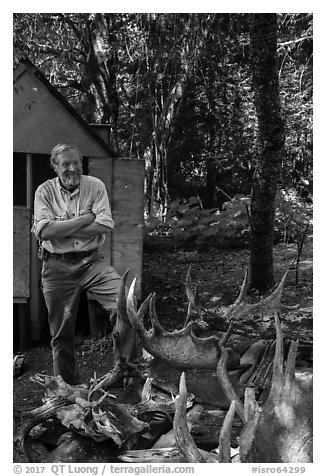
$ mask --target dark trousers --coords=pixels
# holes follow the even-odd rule
[[[61,258],[50,257],[43,262],[42,273],[42,288],[48,312],[53,360],[54,375],[60,375],[68,384],[77,384],[77,377],[75,342],[75,326],[80,297],[82,290],[86,290],[88,299],[96,300],[107,310],[116,308],[116,298],[121,279],[115,269],[108,264],[99,252],[95,251],[94,253],[81,259],[73,259],[65,260]]]

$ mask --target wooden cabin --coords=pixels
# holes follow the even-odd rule
[[[136,276],[138,283],[137,292],[139,296],[141,291],[144,183],[144,164],[142,160],[119,158],[104,140],[105,126],[90,126],[30,61],[23,59],[14,71],[13,88],[13,143],[13,265],[14,339],[18,340],[17,348],[22,351],[31,341],[39,341],[47,321],[47,314],[40,285],[40,277],[41,263],[37,255],[37,241],[31,231],[35,190],[44,181],[55,176],[49,161],[51,149],[59,142],[75,145],[81,152],[83,157],[83,173],[100,178],[106,186],[110,200],[115,227],[111,234],[107,236],[102,250],[108,260],[120,274],[129,269],[129,282]]]

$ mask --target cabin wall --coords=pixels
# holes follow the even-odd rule
[[[30,237],[31,239],[30,229],[31,215],[30,210],[25,207],[14,207],[13,214],[13,295],[14,299],[23,301],[28,299],[30,296]]]
[[[110,158],[99,159],[89,158],[88,165],[88,174],[95,177],[99,178],[105,184],[106,188],[112,209],[112,159]],[[112,265],[111,250],[111,234],[107,234],[101,251],[108,262]]]
[[[113,159],[89,159],[89,166],[88,170],[89,174],[98,177],[103,181],[107,188],[110,201],[112,214],[115,224],[111,234],[106,236],[106,240],[103,247],[103,252],[105,256],[121,276],[129,268],[129,273],[127,283],[129,286],[133,278],[137,278],[136,294],[139,298],[141,294],[142,254],[143,247],[144,199],[144,161],[140,160],[135,160],[115,158]]]

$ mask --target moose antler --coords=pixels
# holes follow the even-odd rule
[[[232,425],[236,409],[236,402],[232,401],[230,405],[229,409],[225,417],[221,428],[219,440],[219,458],[221,463],[231,463],[231,451],[230,447],[231,433]]]
[[[199,301],[198,292],[198,286],[196,285],[194,290],[194,292],[192,288],[191,271],[191,265],[190,265],[187,272],[185,284],[186,294],[188,299],[188,303],[187,316],[185,321],[184,328],[190,321],[192,308],[195,308],[199,314],[200,315],[200,319],[202,319],[203,315],[207,312],[200,303]]]
[[[117,297],[117,317],[114,329],[113,330],[113,350],[115,358],[115,363],[116,365],[123,360],[127,362],[133,362],[140,358],[140,351],[134,329],[133,328],[129,320],[126,308],[126,299],[125,295],[126,291],[126,282],[129,271],[128,269],[122,277]]]
[[[197,334],[204,326],[206,332],[211,328],[209,323],[212,319],[212,312],[205,309],[199,302],[197,288],[193,289],[191,278],[191,268],[189,267],[186,279],[186,292],[189,303],[184,328],[170,332],[166,331],[159,322],[155,305],[156,297],[155,293],[149,295],[137,310],[134,294],[136,279],[132,283],[125,303],[125,290],[120,291],[118,303],[125,321],[127,312],[129,322],[136,332],[144,349],[152,355],[176,367],[195,368],[215,368],[221,354],[218,336],[211,329],[211,335],[203,337]],[[266,317],[279,307],[287,273],[286,272],[277,288],[267,297],[258,303],[254,304],[247,304],[243,302],[248,286],[248,273],[246,271],[239,295],[233,304],[228,307],[217,312],[225,323],[232,322],[240,322],[254,316]],[[239,363],[239,357],[232,349],[227,348],[227,370],[238,368]],[[148,312],[152,328],[146,329],[144,325],[144,318]],[[191,308],[195,308],[200,317],[199,321],[191,318]]]
[[[22,456],[24,462],[30,462],[30,460],[25,447],[25,439],[28,434],[32,428],[50,418],[54,417],[61,408],[70,404],[66,397],[61,396],[50,398],[45,404],[40,407],[30,411],[26,414],[24,419],[19,423],[16,429],[14,436],[14,447],[17,452]]]
[[[187,394],[185,380],[185,375],[183,372],[180,379],[179,401],[176,405],[175,415],[173,427],[174,427],[176,443],[188,462],[194,463],[198,462],[200,463],[205,461],[203,457],[196,446],[187,426],[185,403],[186,396]]]
[[[173,426],[175,434],[175,439],[179,449],[186,459],[187,462],[194,463],[198,462],[199,463],[209,462],[218,463],[218,458],[206,452],[200,451],[197,447],[192,437],[188,428],[186,414],[186,406],[187,392],[185,376],[184,372],[180,376],[179,393],[179,398],[176,402],[175,414],[173,422]]]
[[[222,348],[222,356],[216,369],[223,388],[230,401],[235,401],[234,406],[245,424],[239,439],[240,447],[240,462],[264,462],[279,463],[312,462],[312,374],[307,371],[301,374],[295,371],[296,357],[299,341],[292,341],[288,354],[285,369],[283,369],[283,339],[281,325],[277,314],[275,311],[276,341],[272,381],[270,391],[265,403],[261,406],[256,402],[254,395],[254,389],[246,388],[244,407],[236,399],[234,390],[223,365],[224,352]]]
[[[134,279],[130,288],[127,299],[127,312],[131,323],[137,331],[142,344],[146,351],[154,356],[175,366],[191,368],[214,368],[219,357],[220,353],[218,344],[219,338],[215,335],[203,338],[196,336],[194,331],[195,323],[190,321],[183,329],[170,332],[163,329],[159,322],[155,307],[155,294],[148,296],[137,311],[135,306],[134,293],[136,280]],[[228,364],[229,368],[238,366],[239,361],[239,356],[230,349],[228,349]],[[149,311],[152,327],[150,330],[146,330],[143,322],[145,315],[148,310],[148,301],[149,303]]]
[[[221,386],[225,394],[228,398],[230,402],[234,402],[235,408],[239,416],[243,422],[245,421],[244,416],[244,411],[243,406],[229,378],[226,368],[226,362],[227,356],[226,349],[221,345],[221,356],[217,365],[217,374],[221,384]]]
[[[189,302],[188,309],[188,313],[186,322],[188,322],[190,318],[190,312],[191,308],[195,308],[201,319],[202,320],[211,322],[217,315],[226,322],[236,321],[237,322],[246,319],[251,316],[258,316],[265,317],[271,314],[280,307],[282,295],[288,271],[286,271],[277,287],[270,295],[258,302],[253,304],[246,303],[244,302],[249,286],[249,275],[248,270],[246,270],[239,294],[235,301],[230,305],[224,309],[218,310],[214,312],[203,307],[199,301],[198,292],[198,288],[192,289],[191,271],[191,267],[190,265],[186,277],[186,294]]]
[[[270,314],[279,309],[287,275],[288,273],[288,269],[283,276],[279,284],[271,294],[257,303],[249,304],[243,302],[248,288],[248,272],[246,271],[239,295],[235,302],[225,310],[224,318],[238,322],[245,319],[249,316],[260,316],[265,317]]]

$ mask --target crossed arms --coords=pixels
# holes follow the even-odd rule
[[[40,238],[43,240],[47,240],[65,238],[69,237],[72,238],[90,238],[98,234],[106,234],[110,231],[110,227],[95,222],[95,217],[94,213],[90,212],[84,215],[71,219],[60,221],[52,220],[40,231]]]
[[[78,197],[74,197],[78,200],[78,207],[76,204],[76,209],[80,207],[79,216],[68,218],[67,205],[62,197],[60,186],[57,179],[47,181],[38,188],[35,194],[34,207],[34,223],[32,229],[37,239],[47,241],[69,238],[72,239],[92,239],[97,235],[105,235],[115,226],[111,214],[110,204],[104,184],[98,179],[91,177],[86,177],[82,176],[82,191]]]

